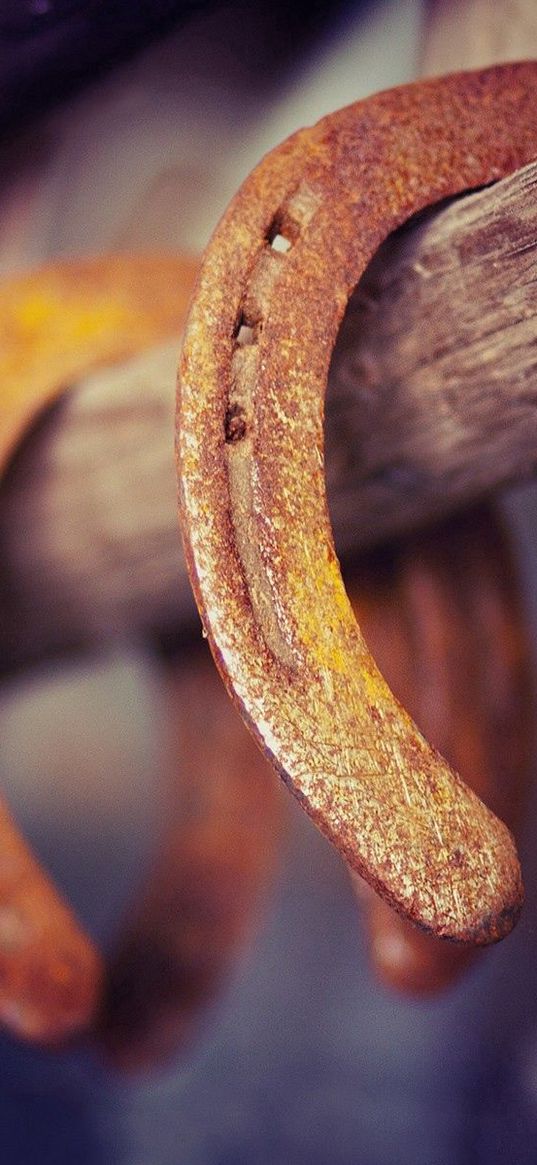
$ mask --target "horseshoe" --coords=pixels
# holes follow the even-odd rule
[[[15,449],[35,415],[78,377],[101,363],[116,361],[176,332],[182,321],[193,279],[194,265],[177,257],[119,256],[52,267],[0,282],[0,374],[2,385],[0,408],[0,474],[5,473]],[[92,1024],[101,1001],[103,971],[101,957],[52,882],[33,855],[6,808],[0,802],[0,1022],[17,1035],[41,1042],[58,1043]]]
[[[346,595],[334,549],[327,510],[323,465],[323,399],[331,354],[348,298],[376,249],[389,233],[412,215],[438,201],[499,179],[537,156],[537,64],[529,62],[447,77],[396,89],[351,106],[294,135],[260,163],[231,204],[206,253],[187,328],[180,368],[177,444],[182,528],[193,587],[208,638],[222,676],[258,741],[314,821],[356,870],[400,913],[439,937],[480,945],[499,940],[509,932],[518,917],[524,892],[512,835],[425,741],[406,712],[398,705],[367,650]]]
[[[180,256],[140,255],[109,255],[102,258],[73,260],[0,280],[0,371],[2,378],[2,393],[0,401],[0,474],[4,473],[17,446],[37,415],[63,393],[70,384],[96,367],[119,361],[172,334],[182,325],[192,288],[196,264]]]

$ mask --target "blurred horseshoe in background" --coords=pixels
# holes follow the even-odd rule
[[[174,258],[117,257],[72,263],[5,280],[0,286],[0,371],[3,391],[0,406],[0,472],[5,472],[16,447],[39,412],[90,367],[124,357],[180,327],[193,279],[194,265]],[[100,957],[20,835],[5,806],[0,811],[0,1020],[14,1033],[39,1042],[55,1043],[69,1038],[94,1023],[101,1004],[103,970]]]

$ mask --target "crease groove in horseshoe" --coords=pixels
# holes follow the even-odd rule
[[[229,688],[260,743],[316,823],[356,870],[401,913],[440,937],[482,944],[501,939],[516,922],[524,893],[512,835],[427,743],[391,694],[365,646],[342,583],[328,520],[323,465],[323,401],[330,357],[349,296],[382,239],[414,213],[446,198],[494,181],[537,157],[537,64],[528,62],[419,83],[373,97],[325,118],[310,130],[302,131],[265,158],[237,194],[207,250],[184,342],[180,375],[178,445],[182,525],[192,582],[216,660]],[[237,319],[251,330],[246,343],[238,342]],[[273,249],[276,237],[290,242]]]

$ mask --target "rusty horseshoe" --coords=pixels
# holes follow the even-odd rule
[[[0,480],[8,469],[13,455],[37,414],[90,368],[117,361],[170,334],[181,325],[194,274],[194,265],[177,257],[151,256],[115,256],[98,260],[81,260],[0,281],[0,370],[2,385],[0,408]],[[68,1039],[93,1024],[100,1007],[103,984],[103,959],[32,852],[6,807],[0,799],[0,1024],[22,1038],[52,1044]]]
[[[496,941],[509,932],[519,915],[523,894],[519,864],[510,832],[427,743],[392,694],[366,648],[343,585],[328,518],[323,463],[323,401],[331,353],[348,299],[372,255],[389,233],[415,213],[443,199],[495,181],[537,157],[537,63],[526,62],[423,82],[386,92],[349,107],[294,135],[262,161],[231,203],[207,250],[190,314],[181,360],[177,441],[182,527],[191,577],[203,623],[224,680],[260,744],[311,817],[360,875],[404,916],[439,936],[480,945]]]

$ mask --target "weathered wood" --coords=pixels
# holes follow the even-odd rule
[[[0,633],[8,665],[62,647],[114,636],[122,638],[154,630],[163,633],[197,619],[180,547],[173,454],[173,421],[177,342],[176,338],[124,364],[94,373],[77,390],[65,394],[25,445],[5,482],[0,517],[2,568],[0,579]]]
[[[537,164],[532,164],[492,189],[466,197],[433,216],[416,222],[391,238],[379,252],[350,303],[333,359],[327,421],[328,477],[332,516],[340,548],[368,545],[419,526],[505,484],[531,475],[537,462]]]
[[[332,362],[327,413],[327,475],[337,546],[345,554],[414,528],[506,483],[531,474],[537,459],[537,286],[535,266],[537,231],[537,162],[491,189],[468,196],[410,225],[387,241],[351,300]],[[177,341],[149,351],[124,366],[95,373],[66,396],[23,449],[4,486],[1,518],[3,639],[11,638],[10,660],[101,635],[154,631],[165,634],[191,622],[194,616],[177,530],[171,432]]]

